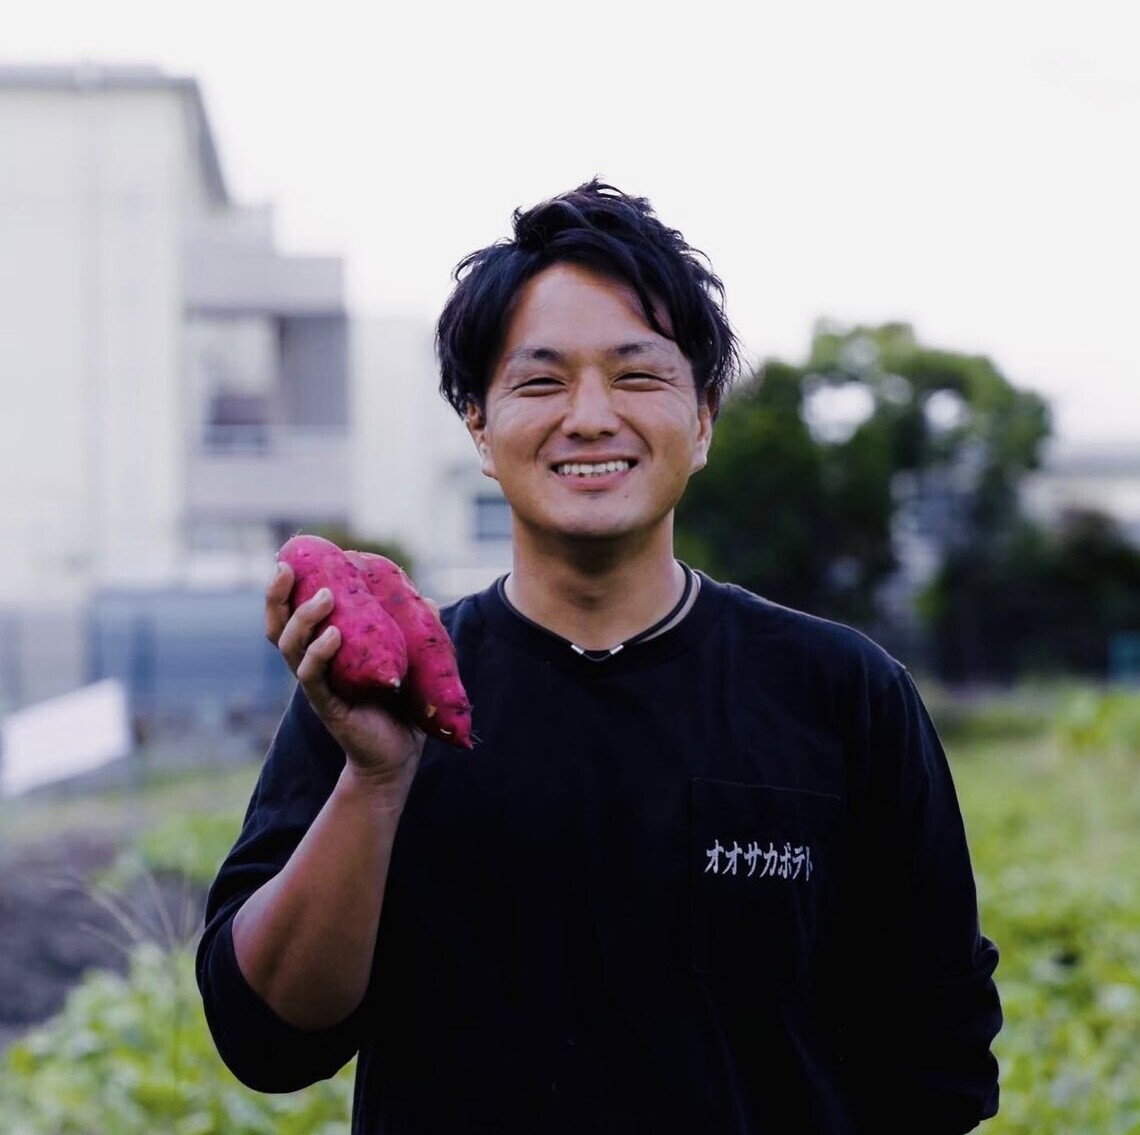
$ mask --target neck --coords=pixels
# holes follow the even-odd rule
[[[587,650],[606,650],[636,635],[664,617],[680,599],[685,583],[684,571],[673,556],[671,544],[664,550],[647,548],[632,556],[626,548],[620,556],[605,554],[604,548],[594,547],[576,556],[534,561],[516,547],[513,569],[506,583],[508,600],[526,617]]]

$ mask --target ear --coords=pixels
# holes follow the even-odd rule
[[[485,411],[474,403],[468,403],[467,409],[465,413],[465,424],[479,454],[481,469],[484,475],[497,480],[490,448]]]
[[[713,424],[719,409],[719,399],[716,392],[705,392],[698,393],[698,410],[697,427],[691,469],[692,473],[698,471],[706,465],[713,432]]]

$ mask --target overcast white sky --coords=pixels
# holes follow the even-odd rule
[[[460,256],[506,233],[510,212],[597,175],[652,199],[661,217],[709,255],[728,288],[729,312],[751,356],[801,357],[818,316],[850,321],[909,320],[930,345],[990,354],[1011,380],[1051,398],[1062,439],[1140,443],[1140,285],[1140,81],[1131,0],[1003,0],[814,2],[750,0],[544,3],[539,0],[442,0],[371,5],[343,0],[293,6],[277,1],[41,0],[9,9],[0,38],[0,63],[144,62],[199,78],[232,195],[243,203],[273,202],[284,250],[345,256],[353,308],[435,317]]]

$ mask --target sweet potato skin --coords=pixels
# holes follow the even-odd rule
[[[328,587],[334,596],[334,610],[315,628],[318,635],[330,624],[338,628],[342,643],[328,665],[327,680],[334,693],[350,703],[382,701],[395,695],[404,680],[408,666],[406,642],[400,628],[372,593],[356,568],[337,544],[316,535],[300,534],[289,539],[279,550],[277,558],[291,566],[295,576],[290,602],[293,609],[314,596],[322,587]]]
[[[381,555],[356,551],[347,551],[349,562],[357,569],[371,591],[402,631],[407,645],[408,669],[398,700],[398,711],[429,735],[461,748],[472,749],[472,707],[460,678],[454,646],[445,628],[434,611],[399,565]]]

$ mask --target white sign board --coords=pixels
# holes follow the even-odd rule
[[[41,702],[14,712],[0,721],[0,797],[14,796],[36,787],[83,773],[127,755],[132,746],[126,691],[122,683],[114,679],[106,679],[73,692]]]

